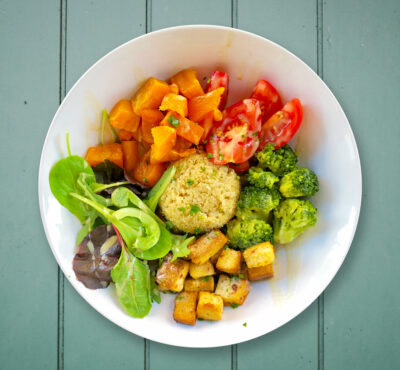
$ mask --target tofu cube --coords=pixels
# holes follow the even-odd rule
[[[173,315],[174,321],[184,324],[191,325],[195,325],[196,319],[196,309],[198,294],[198,292],[194,291],[184,291],[179,293],[175,299],[175,305]]]
[[[274,246],[269,242],[265,242],[253,246],[247,249],[243,252],[243,256],[246,262],[248,268],[252,268],[269,265],[273,263],[275,259]]]
[[[213,292],[214,290],[214,280],[213,276],[206,276],[208,277],[204,277],[197,279],[186,278],[184,285],[184,290],[187,291],[208,291]]]
[[[189,269],[189,273],[192,278],[197,279],[205,276],[214,275],[215,273],[214,267],[210,261],[208,261],[203,264],[199,265],[198,265],[191,262],[190,265]]]
[[[223,299],[218,295],[213,293],[201,291],[199,294],[199,297],[197,307],[197,317],[205,320],[209,320],[216,321],[221,320],[224,306]]]
[[[251,284],[247,279],[243,279],[238,277],[230,277],[224,274],[220,274],[215,293],[222,297],[225,305],[239,305],[243,304],[245,300],[251,289]]]
[[[248,269],[248,273],[249,279],[250,281],[254,281],[267,279],[273,277],[274,274],[273,269],[273,264],[269,264],[269,265],[251,268]]]
[[[208,261],[211,257],[221,250],[228,241],[227,237],[218,230],[212,230],[212,231],[199,238],[195,243],[188,247],[190,251],[190,255],[189,256],[193,263],[201,265]]]
[[[160,290],[164,291],[169,290],[176,292],[182,291],[184,286],[184,282],[189,270],[189,262],[185,261],[181,259],[178,259],[171,263],[172,258],[172,254],[168,254],[164,259],[160,267],[157,272],[156,281],[159,286]]]
[[[216,268],[221,271],[231,274],[237,274],[240,272],[241,262],[242,255],[240,251],[234,250],[229,248],[227,249],[223,249],[220,255],[216,264]]]

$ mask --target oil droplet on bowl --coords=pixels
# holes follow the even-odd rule
[[[280,246],[276,247],[276,258],[274,264],[274,277],[269,281],[273,302],[278,307],[282,307],[291,298],[295,291],[297,279],[301,269],[301,248],[295,248]]]

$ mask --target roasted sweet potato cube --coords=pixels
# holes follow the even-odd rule
[[[135,94],[131,101],[133,110],[136,115],[141,115],[141,111],[144,109],[157,109],[161,103],[165,95],[169,93],[170,89],[169,85],[165,82],[152,77],[145,82]]]
[[[184,284],[184,282],[189,270],[189,262],[185,261],[181,259],[178,259],[171,263],[172,254],[168,254],[164,259],[160,267],[157,272],[156,281],[159,286],[161,290],[170,290],[176,292],[182,291]]]
[[[173,315],[174,320],[181,323],[189,325],[195,325],[196,319],[196,307],[198,295],[198,291],[184,291],[179,293],[175,299],[175,305]]]
[[[256,267],[265,266],[273,263],[275,259],[274,246],[269,242],[264,242],[253,246],[247,249],[243,252],[243,256],[249,269]]]
[[[243,304],[251,288],[250,282],[246,279],[243,279],[236,276],[232,277],[222,274],[220,274],[215,293],[221,296],[223,300],[225,305],[233,305],[231,304],[239,305]]]
[[[218,230],[212,230],[212,231],[198,239],[196,242],[189,247],[190,251],[190,258],[194,264],[203,264],[206,262],[221,249],[228,241],[225,235]]]
[[[218,295],[213,293],[201,291],[199,294],[199,298],[197,306],[197,317],[206,320],[212,320],[214,321],[221,320],[222,316],[224,303],[222,298]]]
[[[192,263],[190,263],[189,272],[190,276],[195,279],[197,279],[205,276],[214,275],[215,273],[214,267],[210,261],[208,261],[203,264],[199,265]]]
[[[248,273],[249,279],[250,281],[254,281],[267,279],[273,277],[274,274],[273,269],[273,264],[269,264],[269,265],[251,268],[248,269]]]
[[[223,249],[220,255],[216,264],[216,268],[221,271],[231,274],[238,274],[240,271],[241,264],[241,260],[242,256],[240,251],[235,250],[228,248],[227,249]]]
[[[184,289],[186,291],[208,291],[213,292],[214,290],[214,280],[213,276],[207,276],[198,279],[194,279],[188,278],[185,280]]]
[[[171,82],[179,87],[179,92],[187,98],[191,99],[197,96],[205,94],[197,77],[197,72],[193,69],[189,68],[181,71],[177,73],[171,77]]]

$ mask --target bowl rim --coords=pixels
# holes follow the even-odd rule
[[[274,331],[292,320],[313,304],[316,299],[322,294],[333,280],[342,266],[352,244],[358,225],[362,202],[362,168],[357,144],[351,127],[348,119],[342,107],[336,97],[325,82],[312,68],[296,55],[282,46],[267,38],[245,30],[225,26],[208,24],[190,24],[159,29],[131,39],[114,48],[107,53],[90,66],[78,79],[69,90],[58,107],[56,112],[49,126],[44,140],[40,158],[38,177],[38,197],[41,220],[49,246],[64,276],[87,303],[100,314],[105,317],[116,325],[131,333],[149,340],[168,345],[189,348],[213,348],[242,343],[265,335]],[[43,181],[48,178],[42,175],[45,160],[44,155],[44,150],[47,145],[51,131],[70,95],[72,95],[76,87],[80,82],[88,74],[99,64],[110,55],[129,44],[137,40],[151,37],[155,34],[162,34],[177,30],[184,30],[187,29],[206,29],[219,31],[223,30],[256,38],[267,42],[280,49],[294,58],[313,74],[325,87],[331,97],[336,103],[345,120],[350,133],[350,137],[352,145],[355,150],[355,162],[358,164],[356,169],[358,180],[357,188],[359,189],[359,197],[353,201],[356,205],[356,212],[354,220],[354,227],[351,233],[346,250],[337,266],[333,271],[332,277],[317,290],[310,294],[310,298],[298,304],[297,308],[282,320],[276,322],[268,332],[247,332],[247,335],[242,335],[241,340],[226,338],[223,342],[209,346],[197,343],[184,343],[177,344],[170,340],[168,341],[162,340],[152,333],[147,331],[139,334],[123,326],[111,315],[106,312],[102,312],[96,307],[91,304],[88,300],[75,286],[79,281],[73,281],[72,277],[68,277],[58,256],[50,240],[50,235],[48,226],[45,222],[45,212],[41,194],[41,190],[43,186]]]

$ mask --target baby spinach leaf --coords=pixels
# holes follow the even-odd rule
[[[173,179],[174,176],[176,172],[176,170],[175,166],[170,166],[164,173],[160,179],[152,189],[151,189],[145,202],[153,212],[155,211],[160,198]]]
[[[159,226],[160,230],[160,237],[158,241],[154,246],[147,250],[143,251],[138,250],[134,250],[133,253],[138,257],[142,259],[149,260],[153,260],[164,257],[171,249],[172,243],[172,236],[166,228],[164,223],[142,200],[135,194],[126,188],[121,187],[115,190],[112,194],[111,198],[115,206],[120,207],[127,207],[131,204],[137,207],[152,217],[156,220]]]
[[[190,254],[190,250],[188,248],[189,244],[196,238],[194,237],[186,238],[186,235],[172,235],[172,246],[171,248],[173,253],[173,257],[171,261],[172,262],[178,258],[179,257],[185,257],[189,255]]]
[[[150,248],[156,244],[160,237],[160,228],[156,221],[150,216],[140,209],[127,207],[114,211],[93,200],[84,197],[76,193],[71,193],[71,196],[92,207],[103,216],[118,229],[123,239],[126,243],[128,248],[133,251],[134,250],[144,251]]]
[[[138,196],[128,189],[123,187],[121,187],[114,190],[111,196],[112,201],[115,206],[120,208],[129,206],[129,203],[140,209],[155,219],[160,223],[165,224]]]
[[[147,260],[155,260],[163,257],[168,254],[171,249],[172,243],[172,235],[162,224],[158,224],[160,229],[160,237],[157,243],[153,247],[149,249],[144,251],[134,250],[133,252],[136,257]]]
[[[94,177],[93,171],[89,164],[81,157],[76,155],[72,155],[68,157],[60,160],[52,167],[49,176],[49,180],[51,191],[60,204],[69,210],[73,214],[83,223],[86,221],[90,207],[83,203],[77,199],[70,196],[71,192],[82,193],[77,181],[81,173]]]
[[[118,262],[111,271],[111,275],[116,287],[116,292],[121,304],[127,313],[133,317],[142,318],[148,314],[152,306],[151,299],[151,288],[150,271],[148,265],[137,258],[126,248],[121,238],[120,239],[121,249],[122,247],[121,255]]]

